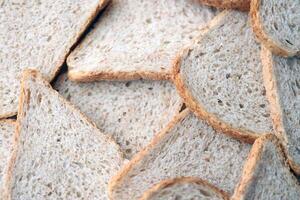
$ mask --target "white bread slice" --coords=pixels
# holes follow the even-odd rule
[[[198,39],[189,47],[180,53],[174,65],[174,81],[180,94],[184,99],[187,106],[200,118],[208,121],[214,128],[232,136],[243,140],[247,142],[253,142],[260,135],[267,133],[271,133],[273,129],[270,116],[269,105],[265,93],[260,56],[260,45],[255,42],[249,23],[247,13],[232,10],[222,12],[207,25],[207,28],[203,29]]]
[[[91,83],[78,83],[70,81],[64,73],[58,79],[54,87],[66,98],[75,105],[91,119],[92,119],[103,133],[110,133],[116,141],[121,147],[127,158],[129,159],[140,150],[148,144],[154,135],[167,125],[180,110],[183,104],[173,84],[167,81],[147,81],[141,80],[122,82],[113,81],[113,82],[104,81]]]
[[[0,119],[17,114],[18,97],[20,90],[20,79],[23,70],[27,68],[33,68],[38,70],[50,81],[55,75],[64,61],[71,48],[77,41],[82,33],[97,13],[102,7],[106,5],[107,0],[62,0],[24,1],[26,0],[14,1],[7,0],[5,1],[0,1],[0,72]]]
[[[190,42],[197,33],[199,28],[212,18],[215,13],[214,9],[201,5],[198,0],[175,0],[169,1],[153,0],[149,1],[135,0],[114,0],[106,9],[94,28],[83,41],[71,54],[67,59],[67,63],[69,67],[69,76],[72,80],[83,81],[89,81],[97,79],[112,79],[125,80],[142,78],[147,79],[169,79],[171,74],[172,60],[179,48]]]
[[[266,48],[262,48],[261,57],[263,64],[263,71],[266,90],[266,93],[271,106],[271,114],[276,132],[282,142],[290,164],[293,170],[298,174],[300,174],[300,127],[299,123],[300,111],[300,59],[295,57],[293,58],[285,58],[274,55]]]
[[[123,158],[118,145],[110,138],[99,131],[93,123],[89,122],[84,116],[57,93],[37,72],[28,70],[24,73],[21,86],[21,92],[17,123],[17,129],[14,140],[15,140],[14,149],[5,178],[5,195],[6,199],[103,199],[107,200],[107,184],[109,179],[120,167],[123,163]]]
[[[162,181],[147,191],[140,200],[172,200],[176,199],[185,200],[229,200],[229,195],[224,192],[213,185],[202,179],[197,178],[193,177],[181,177],[179,178],[170,179]]]
[[[200,0],[200,2],[206,5],[211,6],[218,8],[225,9],[237,9],[243,11],[248,11],[250,8],[250,0]]]
[[[294,176],[290,170],[278,139],[273,135],[265,135],[256,140],[249,155],[249,157],[244,167],[242,177],[231,199],[234,200],[250,200],[254,199],[273,200],[286,200],[299,199],[300,195],[300,187],[295,176]]]
[[[300,55],[300,19],[299,15],[300,11],[300,0],[251,0],[251,6],[250,13],[252,24],[253,29],[260,42],[275,54],[282,56],[292,57],[290,56]]]
[[[208,180],[217,187],[227,192],[232,194],[241,174],[244,161],[245,161],[250,150],[251,145],[240,142],[216,131],[206,123],[200,120],[188,110],[184,110],[171,122],[167,128],[154,138],[150,144],[142,151],[137,154],[127,165],[123,167],[115,177],[110,181],[109,188],[109,195],[112,200],[126,200],[128,199],[135,200],[141,197],[145,191],[161,181],[167,179],[185,176],[192,176]]]
[[[2,195],[3,193],[2,189],[3,185],[3,178],[4,172],[8,164],[9,158],[12,151],[13,137],[13,135],[15,131],[15,121],[13,120],[0,120],[0,199],[2,199]]]

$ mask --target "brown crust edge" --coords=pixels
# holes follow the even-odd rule
[[[41,74],[35,70],[27,69],[23,71],[21,82],[21,89],[18,106],[18,115],[17,117],[15,133],[13,137],[13,148],[6,171],[4,172],[3,181],[4,185],[3,190],[3,199],[7,200],[11,200],[11,187],[13,174],[13,170],[18,154],[20,134],[20,128],[21,130],[20,124],[23,118],[24,113],[23,112],[23,103],[29,103],[28,101],[30,94],[28,96],[28,89],[25,89],[26,80],[30,78],[30,76],[37,77],[46,84],[46,87],[52,88],[49,82],[44,78],[43,78]],[[93,122],[74,106],[68,102],[53,89],[54,94],[55,92],[59,97],[62,102],[65,103],[65,106],[74,111],[77,112],[81,119],[85,120],[89,124],[95,129],[101,132],[96,126],[94,122]],[[104,139],[111,143],[111,145],[115,144],[117,150],[123,162],[124,162],[125,158],[123,153],[120,148],[111,136],[102,134]]]
[[[259,9],[261,1],[262,0],[252,0],[251,3],[250,7],[250,11],[249,15],[250,15],[253,32],[254,32],[259,41],[273,53],[277,55],[285,57],[289,57],[297,55],[297,52],[291,51],[290,51],[287,49],[282,48],[280,44],[278,44],[270,38],[264,29],[261,21]]]
[[[250,0],[233,0],[235,1],[229,0],[200,0],[201,3],[208,6],[212,6],[217,8],[226,9],[236,9],[242,11],[249,11],[250,7]]]
[[[267,134],[257,139],[253,145],[243,169],[242,173],[241,178],[235,189],[233,196],[232,195],[231,200],[239,200],[244,199],[244,196],[246,191],[249,184],[250,183],[255,179],[254,174],[257,164],[261,158],[262,154],[262,149],[264,148],[264,144],[268,141],[269,141],[273,142],[276,146],[280,155],[280,159],[288,169],[290,169],[288,164],[285,158],[285,155],[281,144],[279,140],[276,136],[271,134]],[[295,177],[292,179],[296,181],[295,182],[299,187],[299,185]],[[291,172],[291,176],[293,176],[292,174]]]
[[[253,132],[232,127],[228,124],[219,119],[218,117],[213,114],[206,111],[206,109],[195,100],[189,90],[185,86],[184,82],[181,76],[180,71],[181,59],[189,52],[189,48],[188,48],[181,51],[177,56],[174,61],[173,68],[173,81],[179,94],[184,100],[187,106],[201,119],[206,121],[210,124],[217,130],[232,137],[240,140],[244,142],[252,144],[261,134],[263,135],[268,133],[262,133],[260,134]],[[203,35],[209,31],[209,29],[217,25],[230,11],[224,11],[218,15],[212,20],[211,20],[203,30],[201,36]]]
[[[155,185],[143,194],[143,196],[139,199],[142,200],[149,200],[157,191],[173,185],[179,183],[194,183],[198,185],[204,186],[212,190],[220,197],[225,200],[229,200],[229,195],[225,192],[215,186],[211,184],[207,181],[196,177],[179,177],[181,178],[167,179],[162,181]]]
[[[170,80],[171,78],[171,71],[153,72],[155,71],[134,71],[126,72],[122,71],[116,72],[94,71],[89,72],[81,71],[76,71],[71,69],[69,70],[68,71],[68,78],[73,81],[82,82],[90,82],[100,80],[121,80],[119,81],[132,80],[142,79],[151,80]],[[69,64],[68,62],[68,66],[72,66]]]
[[[133,157],[128,163],[123,166],[115,176],[110,179],[108,186],[108,191],[109,199],[113,200],[114,199],[114,190],[122,180],[125,175],[135,166],[135,164],[142,160],[144,156],[146,156],[152,148],[156,146],[162,139],[168,135],[170,131],[173,127],[187,116],[190,112],[187,108],[181,112],[182,113],[177,114],[161,132],[155,135],[149,144]]]
[[[271,117],[273,122],[274,127],[276,131],[275,133],[277,136],[281,141],[283,145],[286,156],[287,154],[289,164],[296,174],[300,175],[300,165],[293,161],[293,159],[288,152],[287,146],[288,142],[283,124],[282,117],[283,116],[279,100],[280,99],[277,92],[277,87],[276,78],[274,75],[273,65],[274,65],[272,57],[272,52],[268,49],[266,47],[262,46],[261,54],[261,58],[263,66],[263,78],[266,90],[266,95],[268,100],[270,104],[271,113]]]

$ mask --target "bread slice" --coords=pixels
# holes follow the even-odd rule
[[[8,164],[9,158],[12,151],[13,136],[15,129],[15,121],[13,120],[0,120],[0,199],[3,199],[2,195],[3,193],[2,189],[3,187],[3,178],[4,172]]]
[[[72,46],[76,43],[82,33],[100,9],[106,5],[107,0],[83,0],[85,1],[75,0],[71,1],[59,0],[54,1],[50,0],[45,0],[41,1],[0,1],[0,71],[0,118],[3,118],[17,114],[18,97],[20,89],[20,80],[23,69],[32,68],[39,70],[49,81],[53,78],[63,63]]]
[[[255,141],[248,159],[244,167],[242,177],[231,199],[234,200],[262,199],[267,200],[298,199],[299,199],[300,195],[300,189],[299,184],[294,176],[290,171],[278,140],[274,135],[267,135],[262,137]]]
[[[250,150],[251,145],[240,142],[216,131],[203,121],[200,120],[186,109],[171,122],[167,128],[154,138],[150,144],[142,151],[137,154],[127,165],[123,167],[115,177],[110,181],[109,190],[110,199],[117,200],[129,199],[134,200],[140,198],[146,190],[163,180],[173,178],[185,176],[192,176],[208,180],[217,187],[227,192],[232,194],[236,184],[239,180],[243,164]]]
[[[213,6],[217,8],[228,9],[237,9],[243,11],[248,11],[250,8],[250,0],[200,0],[200,2],[204,4],[209,6]]]
[[[271,114],[276,132],[283,143],[291,166],[296,173],[300,174],[300,127],[299,123],[300,109],[300,59],[295,57],[293,58],[285,58],[274,55],[267,48],[263,48],[261,52],[261,56],[263,64],[264,78],[267,96],[271,105]]]
[[[109,179],[120,167],[123,163],[123,158],[118,145],[110,138],[102,133],[77,110],[54,91],[46,80],[43,79],[40,74],[34,71],[26,71],[22,79],[20,100],[17,123],[17,130],[15,137],[14,152],[9,164],[9,168],[6,174],[5,195],[7,199],[107,199],[107,184]]]
[[[189,47],[183,50],[179,55],[174,65],[174,81],[180,94],[184,99],[188,107],[195,112],[197,116],[208,121],[215,128],[236,138],[242,139],[247,142],[252,142],[259,136],[273,131],[268,102],[265,93],[260,56],[260,45],[256,43],[249,25],[247,14],[239,11],[224,11],[214,18],[200,34],[201,36]]]
[[[260,42],[274,53],[278,55],[283,56],[292,57],[290,56],[300,55],[300,20],[299,16],[300,8],[300,0],[272,0],[268,1],[258,0],[252,0],[250,12],[253,29]]]
[[[212,185],[206,181],[198,178],[192,177],[182,177],[180,178],[170,179],[162,181],[147,191],[140,200],[171,200],[175,199],[186,200],[195,200],[199,199],[203,200],[207,199],[208,200],[229,200],[229,195]]]
[[[126,157],[130,159],[131,157],[148,144],[152,137],[168,124],[175,115],[178,114],[183,104],[173,84],[167,81],[147,81],[141,80],[122,82],[110,82],[78,83],[73,82],[68,79],[66,74],[62,74],[58,79],[54,87],[66,98],[73,103],[91,119],[95,122],[101,131],[112,135],[125,153]]]
[[[153,0],[149,1],[135,0],[114,0],[107,8],[93,29],[83,41],[71,54],[67,59],[67,63],[69,67],[69,76],[72,80],[83,81],[110,79],[126,80],[143,78],[146,79],[169,79],[171,74],[172,59],[176,54],[177,50],[189,42],[197,33],[199,28],[212,18],[215,13],[214,9],[201,5],[198,0],[185,0],[165,1]]]

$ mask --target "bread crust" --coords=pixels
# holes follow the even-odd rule
[[[164,180],[155,185],[143,194],[142,198],[139,199],[142,200],[149,200],[156,192],[169,186],[171,186],[178,183],[193,183],[199,185],[201,185],[207,187],[213,191],[219,196],[223,198],[225,200],[229,200],[229,195],[225,192],[215,186],[211,184],[205,180],[195,177],[181,177],[177,178]]]
[[[4,184],[3,191],[3,199],[11,200],[11,192],[13,172],[14,167],[18,154],[21,127],[21,122],[24,116],[23,107],[24,104],[29,104],[30,96],[30,92],[25,86],[27,78],[28,80],[32,76],[35,78],[39,77],[43,80],[47,87],[52,88],[49,82],[40,75],[36,70],[28,69],[23,72],[22,76],[21,85],[21,90],[19,98],[18,109],[18,114],[16,124],[16,128],[15,133],[13,137],[13,142],[12,146],[13,148],[10,159],[9,158],[8,166],[4,174],[3,180]],[[75,108],[71,103],[67,102],[64,98],[59,95],[57,91],[54,90],[52,91],[58,94],[61,101],[64,102],[65,106],[74,111],[78,113],[82,120],[84,120],[88,123],[94,128],[98,130],[94,122],[87,118],[82,112]],[[105,134],[105,138],[108,142],[116,144],[120,157],[124,160],[125,158],[119,147],[111,136]]]
[[[113,200],[115,199],[113,194],[114,188],[118,186],[124,176],[134,167],[136,163],[137,163],[144,158],[143,157],[147,155],[151,149],[155,146],[165,137],[170,133],[169,131],[180,121],[184,119],[189,113],[190,112],[187,108],[180,113],[176,116],[174,118],[160,133],[156,134],[150,143],[142,150],[133,157],[128,163],[124,165],[120,171],[111,179],[108,185],[108,191],[109,199]]]
[[[247,187],[255,178],[254,173],[256,169],[258,163],[262,156],[262,149],[264,148],[264,144],[268,141],[270,141],[274,143],[279,150],[280,155],[279,156],[286,167],[289,168],[287,161],[286,161],[284,152],[281,144],[277,137],[271,134],[268,134],[263,136],[256,140],[249,154],[246,162],[243,169],[242,175],[240,181],[237,186],[232,197],[230,198],[233,200],[239,200],[244,199],[244,196],[247,189]],[[295,183],[297,183],[296,177],[295,179]]]
[[[16,125],[16,120],[10,119],[2,119],[1,121],[0,119],[0,124],[9,124]]]
[[[88,72],[80,71],[78,72],[70,70],[68,72],[68,78],[71,80],[81,82],[91,82],[97,80],[117,80],[121,81],[130,80],[144,79],[153,80],[170,80],[171,78],[171,69],[168,73],[168,71],[162,72],[140,71],[135,71],[125,72],[119,71],[121,72],[112,72],[98,71]],[[69,63],[67,65],[71,66]]]
[[[281,45],[272,40],[273,39],[269,37],[265,30],[261,21],[259,9],[260,8],[261,0],[252,0],[251,2],[250,11],[250,15],[252,27],[253,31],[258,39],[261,43],[275,54],[281,56],[285,57],[289,57],[297,55],[297,53],[299,52],[291,51],[288,49],[283,48]]]
[[[214,128],[219,131],[232,137],[240,140],[247,143],[252,143],[262,134],[268,134],[266,133],[262,133],[260,134],[247,130],[236,128],[233,127],[221,120],[215,115],[206,111],[206,109],[195,100],[189,90],[187,89],[181,76],[180,70],[181,62],[182,57],[183,57],[189,53],[189,48],[185,49],[179,53],[174,61],[173,70],[173,80],[180,96],[184,99],[185,104],[195,113],[197,117],[208,122]],[[213,27],[217,25],[230,11],[224,11],[221,13],[208,23],[206,27],[203,29],[201,34],[203,35],[209,31]],[[201,36],[200,39],[201,41]]]
[[[293,161],[293,158],[289,155],[287,147],[288,143],[288,141],[284,127],[283,122],[283,115],[279,100],[276,78],[274,75],[273,70],[273,65],[274,65],[272,57],[272,52],[267,49],[267,48],[263,46],[261,52],[261,58],[263,66],[263,78],[266,90],[266,95],[268,100],[270,104],[271,116],[275,130],[276,130],[275,133],[277,136],[281,141],[283,145],[286,156],[287,154],[289,164],[296,174],[300,175],[300,165]]]
[[[200,0],[200,2],[206,5],[211,6],[218,8],[225,9],[237,9],[243,11],[249,11],[250,7],[250,0]]]

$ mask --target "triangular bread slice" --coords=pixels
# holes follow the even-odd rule
[[[156,0],[147,1],[137,0],[114,0],[107,8],[93,29],[76,49],[71,54],[68,58],[67,62],[69,69],[69,76],[72,80],[83,81],[89,81],[97,79],[120,79],[125,80],[142,78],[147,79],[169,79],[171,75],[171,71],[172,61],[178,49],[190,42],[197,33],[199,28],[211,19],[215,15],[215,11],[211,8],[201,5],[199,1],[195,0],[158,1]]]
[[[300,8],[300,0],[271,0],[267,1],[263,0],[252,0],[251,2],[250,17],[251,15],[252,26],[255,33],[258,38],[263,44],[265,46],[275,54],[282,56],[286,56],[291,57],[291,56],[300,55],[300,20],[299,16]]]
[[[274,55],[267,48],[263,48],[261,52],[261,57],[263,64],[264,78],[267,96],[271,106],[271,114],[276,132],[284,145],[291,167],[296,173],[300,174],[300,126],[299,122],[300,116],[300,58],[285,58]]]
[[[166,126],[180,110],[183,105],[182,101],[177,92],[173,84],[168,81],[147,81],[141,80],[121,82],[115,81],[111,82],[105,81],[89,83],[79,83],[73,82],[68,79],[66,74],[62,74],[58,79],[54,86],[64,97],[75,105],[91,119],[96,123],[97,127],[104,133],[112,134],[116,141],[121,147],[127,158],[129,159],[135,154],[149,143],[153,136]]]
[[[242,177],[231,199],[236,200],[262,199],[267,200],[299,199],[300,195],[300,187],[298,182],[295,176],[291,172],[283,153],[282,149],[278,140],[274,135],[265,135],[256,140],[249,155],[249,157],[244,167]]]
[[[140,200],[169,200],[173,199],[188,200],[229,200],[229,195],[208,182],[202,179],[197,178],[193,177],[183,177],[179,178],[170,179],[162,181],[147,191]]]
[[[0,118],[12,116],[17,114],[18,101],[18,97],[20,90],[20,79],[23,70],[27,68],[37,69],[49,80],[53,79],[60,67],[65,61],[65,59],[71,48],[76,42],[97,13],[100,10],[107,4],[107,0],[87,0],[83,1],[79,0],[58,0],[54,1],[50,0],[34,1],[6,1],[0,1],[0,75]]]
[[[250,8],[250,0],[200,0],[200,2],[204,4],[209,6],[213,6],[217,8],[226,9],[237,9],[243,11],[248,11]]]
[[[47,81],[43,79],[39,73],[29,70],[24,73],[21,86],[21,94],[19,103],[19,107],[13,154],[11,158],[5,180],[5,195],[7,199],[107,199],[107,184],[109,179],[120,167],[124,161],[118,145],[110,138],[99,131],[93,123],[92,123],[55,91],[51,87]]]
[[[135,200],[141,197],[145,191],[161,181],[167,179],[185,176],[191,176],[203,179],[208,180],[217,187],[227,192],[232,194],[235,187],[240,177],[242,170],[243,164],[246,159],[251,147],[249,144],[241,142],[216,131],[206,123],[200,120],[192,113],[188,110],[185,110],[172,121],[166,129],[156,136],[148,146],[144,150],[140,152],[125,166],[118,173],[110,182],[109,191],[110,198],[116,200],[126,200],[128,199]]]
[[[273,131],[272,122],[270,116],[269,105],[265,94],[265,90],[263,82],[262,65],[260,58],[260,45],[256,43],[249,24],[247,13],[232,10],[222,12],[207,25],[207,28],[203,29],[198,39],[189,47],[185,49],[179,54],[174,66],[174,75],[175,83],[180,95],[184,98],[186,104],[199,118],[207,120],[213,127],[225,133],[248,142],[253,142],[259,136]]]
[[[3,184],[3,180],[4,172],[6,169],[6,168],[8,165],[9,158],[12,151],[13,137],[13,135],[15,131],[15,121],[13,120],[0,120],[0,199],[4,199],[2,198],[3,190],[2,192]]]

